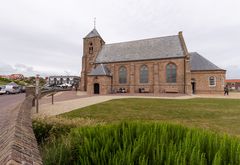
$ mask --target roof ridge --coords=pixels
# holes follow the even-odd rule
[[[175,37],[179,35],[169,35],[167,36],[158,37],[148,38],[135,40],[127,41],[125,41],[119,42],[106,44],[103,46],[108,45],[112,45],[116,44],[127,43],[141,41],[149,40],[163,38],[171,37]]]

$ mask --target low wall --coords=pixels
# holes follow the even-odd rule
[[[9,123],[1,129],[0,146],[0,164],[3,165],[38,165],[42,165],[42,160],[39,152],[37,143],[32,127],[31,111],[32,103],[33,96],[30,95],[20,104],[10,111],[12,112]]]

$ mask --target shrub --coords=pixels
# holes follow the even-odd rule
[[[50,139],[64,135],[70,132],[71,127],[72,128],[70,125],[66,125],[57,123],[52,123],[44,122],[41,120],[33,120],[33,127],[34,133],[38,143],[39,144],[49,141],[50,141]]]
[[[38,144],[42,144],[40,143],[45,142],[51,141],[52,138],[58,137],[68,134],[72,128],[79,127],[87,126],[91,125],[92,126],[97,125],[101,125],[105,124],[104,122],[95,120],[93,119],[85,118],[67,119],[59,117],[48,117],[44,118],[35,118],[32,123],[33,127],[33,130],[35,134]]]

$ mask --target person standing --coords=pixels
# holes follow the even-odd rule
[[[76,82],[74,86],[77,93],[78,89],[79,84],[77,83]]]
[[[224,88],[224,95],[229,95],[229,89],[227,84]]]

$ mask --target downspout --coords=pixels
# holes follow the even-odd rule
[[[87,91],[87,57],[85,53],[84,54],[84,62],[85,60],[84,69],[85,67],[84,74],[84,91]]]
[[[186,68],[186,60],[189,55],[185,42],[182,34],[182,32],[181,30],[178,34],[182,48],[185,56],[184,57],[184,94],[186,94],[187,93],[186,88],[187,81],[186,80],[186,71],[187,73]]]
[[[113,91],[113,79],[112,75],[110,75],[111,79],[111,94],[115,93]]]
[[[184,94],[186,94],[186,57],[184,57]]]

